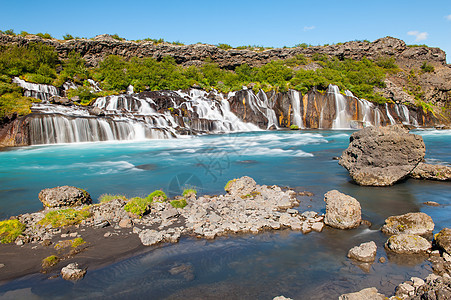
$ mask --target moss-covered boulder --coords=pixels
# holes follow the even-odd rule
[[[447,252],[449,254],[451,254],[451,229],[449,228],[443,228],[440,232],[435,235],[434,240],[435,244],[440,248]]]
[[[402,233],[407,234],[422,235],[431,233],[433,230],[435,225],[431,217],[427,214],[420,212],[415,213],[409,213],[401,215],[396,216],[392,216],[386,219],[384,225],[381,230],[386,234],[391,235],[400,234]]]
[[[39,200],[43,203],[44,207],[54,208],[57,207],[67,207],[80,206],[86,204],[92,204],[92,200],[90,194],[86,191],[82,189],[71,186],[62,186],[60,187],[50,188],[42,190],[39,194]]]

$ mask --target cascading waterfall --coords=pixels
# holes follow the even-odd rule
[[[397,124],[396,123],[396,122],[392,116],[391,115],[389,111],[388,105],[389,104],[385,103],[385,108],[387,117],[389,118],[390,124],[391,125]]]
[[[290,89],[291,97],[292,95],[291,100],[293,115],[293,121],[292,123],[300,128],[304,128],[303,120],[301,116],[300,110],[301,106],[301,94],[299,91],[291,90]],[[320,123],[321,125],[322,118],[321,116],[319,124]]]
[[[347,111],[347,101],[346,97],[342,95],[339,91],[339,90],[338,86],[334,85],[329,85],[327,92],[328,94],[332,94],[335,100],[336,114],[336,116],[333,122],[332,128],[335,129],[344,129],[351,128],[350,123],[350,119],[351,119]]]
[[[31,97],[39,99],[43,101],[47,101],[53,96],[58,96],[59,92],[57,88],[51,85],[41,84],[39,84],[28,82],[17,77],[14,77],[12,81],[17,84],[25,90],[24,95],[24,96],[29,97]]]

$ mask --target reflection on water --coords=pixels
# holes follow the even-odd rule
[[[451,224],[450,214],[451,196],[449,183],[408,180],[389,188],[361,187],[351,182],[345,169],[339,166],[333,156],[339,156],[348,143],[350,131],[302,131],[297,132],[268,132],[196,137],[179,140],[108,144],[103,143],[24,148],[7,152],[0,152],[0,160],[5,167],[0,175],[0,215],[4,217],[41,208],[36,194],[43,188],[65,184],[69,184],[85,188],[96,198],[103,193],[119,193],[131,196],[147,195],[150,191],[164,187],[170,192],[181,190],[180,181],[200,186],[204,194],[220,194],[229,179],[245,175],[251,176],[260,184],[290,186],[298,192],[307,190],[315,194],[310,197],[298,197],[301,201],[300,210],[324,211],[323,195],[329,190],[337,189],[358,199],[362,205],[363,217],[371,222],[373,226],[344,231],[326,228],[322,233],[303,234],[289,231],[270,231],[255,235],[236,235],[209,241],[186,238],[177,244],[154,248],[143,254],[97,270],[89,269],[85,279],[76,283],[67,282],[59,278],[50,280],[44,275],[34,275],[11,282],[0,287],[0,296],[16,298],[57,298],[94,299],[98,298],[175,299],[270,299],[280,294],[297,299],[336,299],[339,294],[374,286],[387,295],[393,293],[395,286],[412,276],[425,277],[430,271],[429,263],[411,258],[400,260],[399,256],[387,255],[383,247],[387,238],[378,230],[387,216],[422,210],[433,217],[437,231]],[[354,246],[372,240],[378,245],[377,258],[385,257],[388,262],[362,266],[346,258],[347,251]],[[425,130],[423,134],[430,158],[443,162],[451,162],[451,139]],[[437,201],[441,207],[422,206],[424,201]],[[188,271],[170,272],[176,266],[188,266]]]

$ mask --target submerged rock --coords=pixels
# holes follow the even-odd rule
[[[409,131],[400,125],[396,125],[380,128],[368,127],[352,134],[350,138],[350,143],[347,149],[343,153],[339,163],[348,170],[351,177],[357,184],[367,186],[389,186],[408,176],[417,165],[423,160],[425,153],[425,145],[421,136],[409,133]]]
[[[53,208],[54,207],[79,206],[85,204],[92,204],[92,200],[89,193],[82,189],[71,186],[62,186],[60,187],[50,188],[42,190],[39,194],[39,200],[43,203],[45,207]]]
[[[360,203],[354,198],[350,196],[343,194],[336,190],[333,190],[326,193],[324,197],[324,201],[326,202],[326,212],[324,220],[324,223],[332,227],[340,229],[348,229],[355,228],[359,226],[361,221],[361,210]]]
[[[78,280],[82,279],[85,275],[86,274],[86,270],[82,269],[80,269],[77,263],[72,263],[66,266],[67,267],[62,268],[61,273],[63,279],[68,280]]]
[[[442,165],[436,165],[428,164],[420,162],[413,170],[410,175],[412,178],[419,179],[435,180],[444,181],[450,181],[451,179],[451,167]]]
[[[372,288],[367,288],[357,292],[339,295],[339,300],[363,300],[361,299],[370,300],[382,300],[386,299],[384,295],[377,292],[379,291],[374,287],[370,287]]]
[[[433,231],[435,225],[431,217],[426,214],[421,212],[415,213],[409,213],[402,215],[396,216],[392,216],[386,219],[384,225],[381,230],[386,234],[392,235],[404,233],[407,234],[422,235],[430,233]]]
[[[424,238],[418,235],[408,234],[397,234],[399,235],[394,235],[389,238],[385,244],[386,248],[396,253],[407,254],[413,254],[424,253],[431,248],[431,243]]]
[[[350,249],[347,256],[352,259],[353,259],[364,262],[372,262],[375,260],[376,256],[377,247],[374,241],[369,241],[371,242],[363,243],[359,246],[354,247]]]
[[[440,248],[447,252],[449,254],[451,254],[451,229],[449,228],[443,228],[439,233],[435,235],[434,240],[435,244]]]

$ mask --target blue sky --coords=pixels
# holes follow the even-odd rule
[[[235,46],[246,45],[258,45],[278,47],[291,46],[301,43],[316,45],[366,39],[371,41],[386,36],[391,36],[402,39],[408,44],[425,44],[445,50],[447,54],[447,60],[451,63],[451,0],[429,1],[405,0],[353,1],[344,0],[338,1],[294,1],[290,0],[230,1],[119,1],[115,0],[105,1],[51,1],[45,0],[35,1],[24,0],[20,1],[0,0],[0,30],[13,29],[18,33],[23,30],[31,33],[46,32],[59,39],[67,33],[77,36],[90,38],[103,33],[117,34],[127,39],[163,38],[167,41],[178,41],[188,44],[200,42],[212,44],[225,43]]]

